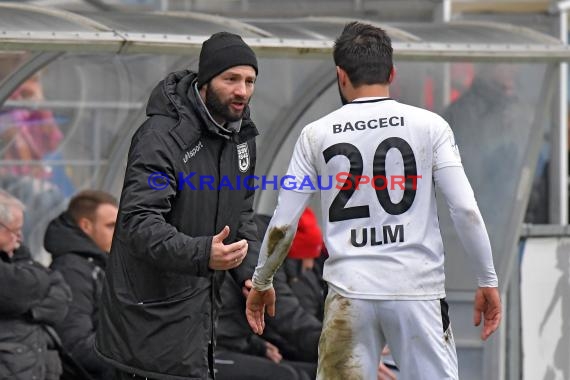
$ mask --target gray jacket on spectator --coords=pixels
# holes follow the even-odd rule
[[[0,379],[21,380],[58,380],[61,373],[61,364],[58,353],[54,349],[52,339],[45,329],[62,321],[67,313],[69,304],[71,300],[71,291],[59,273],[45,268],[32,260],[28,250],[22,247],[17,250],[11,259],[4,252],[0,252]]]

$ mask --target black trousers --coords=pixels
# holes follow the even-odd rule
[[[317,367],[315,363],[288,361],[285,360],[278,364],[266,358],[226,351],[221,351],[216,354],[215,367],[215,372],[216,380],[312,380],[316,378],[316,371]],[[113,380],[157,380],[125,372],[115,369]]]
[[[250,355],[227,351],[217,351],[215,362],[215,372],[216,380],[265,380],[269,379],[274,380],[311,380],[316,378],[316,363],[296,362],[283,360],[278,364],[266,358]]]
[[[134,374],[121,371],[117,369],[115,369],[113,380],[155,380],[153,379],[144,377]]]
[[[127,380],[127,379],[131,380],[136,379],[146,379],[143,377],[141,377],[137,375],[132,374],[115,369],[113,380]]]

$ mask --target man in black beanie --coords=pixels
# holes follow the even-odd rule
[[[132,137],[116,227],[106,273],[95,346],[99,355],[116,369],[115,379],[213,379],[214,328],[219,306],[219,290],[227,269],[238,284],[248,287],[255,263],[246,261],[247,250],[258,250],[255,224],[253,220],[253,178],[256,156],[255,137],[259,133],[250,118],[248,104],[253,93],[258,67],[255,53],[238,35],[223,32],[214,34],[202,44],[198,73],[186,70],[169,74],[152,92],[147,107],[148,118]],[[249,176],[248,183],[240,180]]]

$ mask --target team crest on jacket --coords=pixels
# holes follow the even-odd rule
[[[250,160],[248,144],[247,143],[237,144],[237,149],[239,168],[240,172],[246,172],[249,168],[250,164]]]

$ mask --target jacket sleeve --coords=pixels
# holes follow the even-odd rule
[[[255,192],[251,183],[242,204],[239,221],[237,240],[244,239],[248,241],[248,252],[247,257],[251,256],[258,257],[260,246],[258,235],[257,226],[254,220],[254,213],[253,208]],[[241,265],[229,271],[236,283],[242,285],[247,280],[252,278],[257,261],[245,259]],[[251,160],[250,171],[249,175],[254,175],[255,171],[256,158],[254,155]],[[254,141],[252,141],[252,147],[250,151],[255,152],[256,146]]]
[[[173,200],[176,195],[177,181],[175,170],[170,155],[171,149],[161,136],[149,127],[138,132],[133,138],[129,154],[122,194],[118,224],[120,232],[117,237],[129,246],[132,254],[162,270],[182,273],[199,276],[206,276],[210,271],[208,267],[212,236],[191,237],[179,231],[165,220],[171,209]]]
[[[94,348],[95,336],[95,329],[93,317],[96,311],[95,308],[97,300],[95,297],[94,280],[75,268],[67,266],[61,266],[57,268],[62,274],[72,290],[72,302],[69,308],[69,311],[64,321],[56,326],[56,330],[62,341],[63,345],[78,362],[86,369],[90,372],[104,372],[108,367],[103,361],[96,356]]]
[[[276,310],[278,310],[274,318],[266,319],[266,322],[271,329],[278,334],[297,349],[300,356],[310,361],[316,361],[318,354],[318,343],[322,326],[321,322],[314,316],[305,311],[287,283],[285,274],[283,270],[278,270],[274,279],[274,287],[277,295],[276,300]]]
[[[38,304],[43,299],[47,293],[49,288],[50,282],[48,273],[40,268],[25,264],[8,263],[0,261],[0,315],[5,316],[14,316],[21,315],[29,311],[33,306]]]
[[[71,290],[59,272],[55,271],[49,271],[49,278],[50,282],[48,291],[45,297],[36,305],[30,309],[33,321],[42,322],[51,325],[57,324],[63,321],[67,314],[71,300]]]

